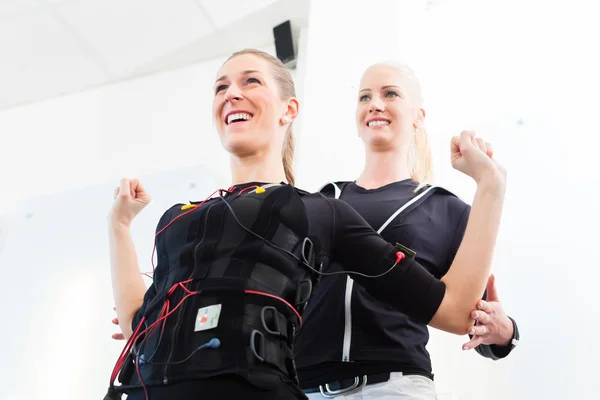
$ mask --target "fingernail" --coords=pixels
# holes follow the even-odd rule
[[[475,329],[474,328],[470,330],[470,334],[474,334],[475,333]]]
[[[479,312],[475,312],[474,317],[474,319],[478,319],[479,317]]]
[[[469,350],[469,347],[467,346],[463,346],[463,350]]]

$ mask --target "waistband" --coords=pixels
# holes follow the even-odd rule
[[[343,396],[358,392],[369,385],[387,382],[393,379],[397,379],[406,376],[423,376],[420,374],[405,374],[401,372],[391,372],[393,373],[370,374],[359,377],[358,376],[352,379],[342,379],[312,388],[304,389],[304,394],[321,393],[323,397],[330,398],[334,398],[339,396]],[[429,379],[428,377],[424,377],[425,379]]]
[[[420,375],[432,380],[434,379],[434,375],[425,368],[421,368],[411,363],[388,363],[384,362],[378,363],[369,363],[357,361],[352,363],[340,363],[342,362],[320,364],[320,365],[308,368],[299,368],[298,373],[300,385],[303,389],[312,388],[316,388],[327,383],[343,380],[349,380],[352,385],[356,377],[386,374],[388,381],[391,373],[401,373],[404,375]],[[368,384],[373,382],[368,379]]]
[[[391,374],[389,373],[382,373],[380,374],[374,374],[364,375],[361,377],[356,377],[352,379],[342,379],[312,388],[304,389],[304,393],[308,394],[321,392],[325,397],[334,396],[346,395],[360,390],[366,386],[372,384],[381,383],[389,381]]]

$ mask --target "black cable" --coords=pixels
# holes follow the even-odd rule
[[[150,362],[150,360],[153,360],[157,353],[163,338],[163,329],[159,326],[154,329],[160,329],[160,335],[157,343],[155,347],[154,351],[147,362]],[[148,339],[146,336],[140,345],[140,351],[142,347],[143,346],[144,346],[147,339]],[[132,349],[137,358],[140,354],[136,353],[136,350],[134,345]],[[163,321],[163,324],[167,322],[165,321],[167,320]]]
[[[314,268],[309,264],[302,260],[294,254],[287,250],[279,247],[243,225],[236,215],[230,204],[226,201],[224,197],[219,196],[218,199],[222,200],[232,215],[237,224],[248,233],[256,237],[264,242],[268,245],[292,257],[297,261],[316,273],[323,276],[342,275],[346,274],[351,275],[356,275],[373,279],[382,277],[389,273],[397,266],[397,262],[392,265],[388,270],[376,275],[369,275],[355,271],[322,272]],[[155,356],[163,336],[162,329],[161,330],[159,341],[152,355],[146,363],[151,363],[163,365],[168,363],[159,363],[151,361]],[[198,349],[196,349],[189,357],[181,361],[169,363],[174,364],[181,363],[187,361]],[[139,357],[134,346],[132,350],[137,357]],[[147,339],[145,337],[144,342],[140,343],[140,347]]]
[[[136,355],[139,365],[145,364],[166,365],[181,364],[189,360],[195,354],[199,351],[207,348],[211,348],[215,349],[220,347],[221,343],[219,339],[213,338],[208,342],[203,345],[199,346],[190,354],[184,359],[179,361],[163,362],[148,361],[144,360],[143,355]]]
[[[228,208],[236,222],[247,232],[260,239],[270,246],[287,254],[291,256],[296,260],[304,265],[316,273],[320,275],[326,276],[344,274],[349,274],[358,275],[367,278],[379,278],[386,275],[390,272],[397,266],[397,262],[392,265],[389,269],[377,275],[368,275],[360,272],[354,271],[345,271],[329,272],[329,273],[318,271],[303,260],[302,260],[292,253],[284,249],[277,246],[261,236],[252,231],[246,227],[240,222],[230,204],[223,198],[219,197],[225,204]]]

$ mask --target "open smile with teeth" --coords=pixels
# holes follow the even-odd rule
[[[226,124],[228,125],[232,123],[241,122],[249,120],[253,117],[253,115],[248,113],[236,113],[234,114],[230,114],[227,118]]]
[[[380,120],[374,120],[376,121],[371,121],[366,124],[370,127],[375,126],[389,125],[390,123],[390,121]]]

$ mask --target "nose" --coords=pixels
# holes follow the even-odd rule
[[[370,102],[369,107],[369,112],[371,113],[378,112],[382,112],[384,111],[384,107],[383,103],[379,97],[374,95]]]
[[[225,100],[228,102],[233,103],[241,100],[242,99],[242,95],[240,90],[238,86],[234,84],[231,84],[227,89],[226,93],[225,94]]]

